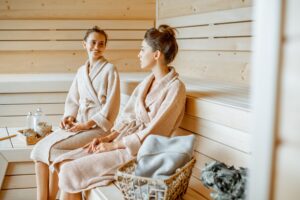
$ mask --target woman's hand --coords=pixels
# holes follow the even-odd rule
[[[73,125],[74,121],[75,123],[76,118],[72,116],[69,116],[65,117],[65,118],[61,120],[60,124],[60,128],[65,129],[70,129]]]
[[[84,123],[74,123],[73,121],[72,126],[72,127],[68,129],[67,130],[71,132],[75,132],[87,130],[91,129],[96,123],[92,120],[89,121]]]
[[[92,141],[92,142],[87,143],[84,147],[83,145],[83,149],[86,149],[86,152],[89,153],[94,153],[92,152],[96,151],[96,147],[102,142],[101,138],[94,138]]]
[[[118,149],[124,149],[125,147],[125,145],[121,142],[123,141],[116,141],[118,142],[102,143],[98,144],[96,148],[93,152],[94,153],[98,153],[112,151]]]

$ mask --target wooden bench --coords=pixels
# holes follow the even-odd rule
[[[186,83],[187,91],[187,96],[186,113],[179,130],[184,133],[192,133],[196,134],[197,138],[194,154],[197,160],[191,179],[187,196],[192,199],[195,195],[205,199],[209,197],[209,190],[202,185],[199,179],[200,175],[200,170],[206,162],[214,160],[219,160],[229,164],[233,164],[237,166],[246,166],[248,161],[250,149],[249,145],[250,139],[248,123],[249,117],[248,90],[246,88],[228,84],[224,85],[216,82],[200,81],[184,77],[181,79]],[[2,104],[3,111],[7,107],[13,109],[15,105],[23,107],[23,111],[18,111],[17,115],[3,116],[1,124],[8,122],[7,129],[3,126],[1,131],[9,131],[10,135],[16,131],[9,127],[20,127],[24,126],[26,109],[35,108],[37,105],[42,107],[46,114],[53,124],[57,124],[63,111],[63,102],[72,79],[74,75],[56,74],[55,76],[19,75],[18,79],[13,81],[9,81],[9,76],[14,77],[14,75],[6,75],[6,81],[2,74],[0,85],[0,96],[6,96],[13,104]],[[34,174],[33,163],[28,162],[30,149],[17,149],[18,145],[14,145],[14,150],[0,150],[0,152],[5,158],[9,158],[10,153],[18,154],[19,159],[13,160],[8,160],[6,167],[2,167],[2,171],[11,164],[22,166],[24,163],[28,168],[29,175],[34,179]],[[145,73],[121,73],[122,103],[123,107],[133,89],[146,75]],[[91,199],[95,199],[95,195],[100,193],[103,188],[98,188],[90,192]],[[17,86],[27,84],[26,90]],[[55,110],[61,110],[58,112],[53,112],[53,105],[57,106]],[[107,186],[104,191],[108,192],[112,186]],[[11,141],[16,142],[17,138],[12,138]],[[30,191],[34,193],[34,189],[30,187]],[[8,85],[12,88],[8,91]],[[5,143],[10,145],[9,140]],[[24,96],[28,98],[19,98]],[[11,112],[7,111],[6,115]],[[12,91],[14,93],[6,93]],[[49,98],[52,94],[53,98]],[[22,99],[26,102],[22,103]],[[17,186],[13,189],[17,190]]]

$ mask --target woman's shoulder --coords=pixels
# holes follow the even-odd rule
[[[169,86],[170,89],[177,90],[181,92],[185,92],[184,93],[186,92],[186,88],[184,82],[177,77],[177,78],[174,79]]]
[[[104,69],[105,68],[106,71],[111,72],[118,72],[117,67],[112,63],[108,61],[107,60],[107,64],[106,62]]]

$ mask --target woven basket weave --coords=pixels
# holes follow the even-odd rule
[[[192,171],[194,165],[196,160],[194,158],[187,163],[183,168],[177,169],[175,174],[166,179],[157,179],[135,176],[134,173],[137,164],[135,159],[131,160],[120,167],[117,172],[116,175],[118,185],[123,194],[125,200],[176,200],[180,199],[185,193],[188,187],[189,181]]]

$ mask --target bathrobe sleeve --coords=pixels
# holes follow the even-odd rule
[[[178,80],[173,83],[166,91],[166,96],[155,116],[144,130],[127,136],[123,138],[123,142],[130,154],[134,156],[136,155],[142,143],[146,137],[150,134],[154,134],[166,136],[170,136],[175,129],[179,126],[183,117],[184,113],[186,94],[185,87],[183,83]]]
[[[72,83],[67,96],[65,103],[64,118],[69,116],[73,116],[75,119],[77,116],[77,115],[79,107],[79,99],[80,97],[78,89],[78,78],[80,70],[79,72],[79,69]]]
[[[118,114],[120,105],[120,82],[118,73],[116,69],[112,64],[111,67],[107,76],[107,89],[106,87],[107,94],[105,102],[102,108],[97,113],[93,115],[91,119],[100,127],[105,131],[109,131],[112,127],[115,120]],[[101,103],[101,99],[99,100]],[[101,98],[101,96],[100,97],[97,98]]]

